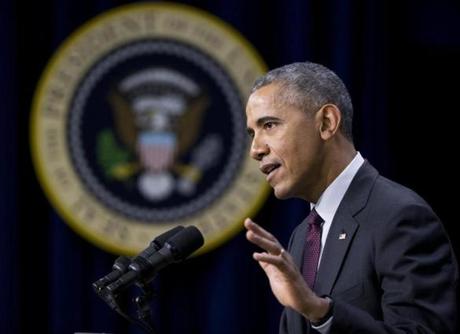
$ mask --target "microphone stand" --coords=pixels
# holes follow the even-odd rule
[[[154,327],[152,322],[151,324],[151,310],[150,303],[154,295],[154,290],[150,287],[148,283],[142,282],[137,282],[136,286],[138,286],[142,294],[134,298],[134,301],[137,307],[137,316],[140,322],[142,322],[146,326],[150,328],[155,333]]]
[[[155,239],[160,245],[153,250],[149,248],[143,251],[139,256],[134,259],[128,267],[131,271],[120,270],[126,267],[121,268],[115,267],[123,275],[113,274],[118,277],[114,279],[109,279],[111,283],[105,282],[105,278],[112,277],[112,273],[104,277],[103,281],[99,280],[92,284],[95,291],[110,307],[132,323],[140,327],[148,334],[156,334],[153,324],[150,323],[151,311],[149,303],[153,296],[153,291],[148,285],[159,270],[172,263],[176,263],[184,260],[190,255],[204,244],[204,239],[202,234],[194,225],[186,227],[177,227],[160,236]],[[133,300],[137,308],[137,319],[131,315],[121,307],[118,299],[121,292],[133,282],[140,288],[141,293]],[[160,237],[165,240],[161,242]]]
[[[118,313],[127,320],[133,324],[140,327],[145,333],[152,334],[157,334],[153,324],[151,322],[151,311],[149,303],[154,295],[153,291],[148,285],[144,283],[139,282],[135,285],[138,285],[142,293],[141,295],[137,296],[133,299],[137,307],[137,318],[129,314],[129,312],[121,307],[119,301],[120,295],[113,294],[105,288],[101,289],[95,289],[97,295],[107,303],[109,307]]]

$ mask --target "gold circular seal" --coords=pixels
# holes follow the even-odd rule
[[[58,212],[73,229],[96,245],[113,253],[132,255],[138,253],[157,235],[177,225],[194,225],[204,234],[205,244],[198,253],[209,251],[241,230],[243,218],[254,214],[264,201],[270,189],[255,164],[248,156],[248,141],[245,128],[244,106],[254,80],[267,69],[253,48],[237,31],[210,14],[184,5],[143,3],[120,7],[102,14],[83,25],[65,41],[53,56],[40,81],[34,98],[31,122],[31,145],[34,164],[40,181],[48,198]]]

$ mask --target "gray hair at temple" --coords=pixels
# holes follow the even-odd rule
[[[272,83],[279,85],[280,89],[280,101],[275,101],[275,103],[288,104],[293,105],[308,112],[314,112],[318,110],[326,104],[334,104],[339,108],[342,118],[340,129],[348,140],[353,141],[352,132],[352,128],[353,108],[350,96],[343,82],[334,72],[322,65],[309,62],[299,62],[283,66],[272,70],[255,81],[251,93],[259,89]]]

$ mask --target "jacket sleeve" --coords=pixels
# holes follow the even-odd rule
[[[284,309],[281,315],[280,322],[279,330],[279,334],[288,334],[287,321],[286,309]]]
[[[290,326],[289,327],[288,320],[288,309],[285,307],[282,312],[280,320],[279,330],[279,334],[298,334],[296,333],[291,333],[293,329],[289,330]],[[300,228],[301,224],[299,224],[294,230],[291,235],[289,240],[288,247],[288,252],[292,252],[292,247],[295,237],[298,232]],[[289,312],[294,312],[291,310],[289,310]]]

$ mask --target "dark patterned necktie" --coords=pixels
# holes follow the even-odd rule
[[[308,224],[306,240],[304,251],[302,273],[305,280],[311,289],[313,289],[315,281],[321,249],[321,240],[322,224],[324,221],[319,215],[313,207],[310,213],[307,217],[306,220]]]

